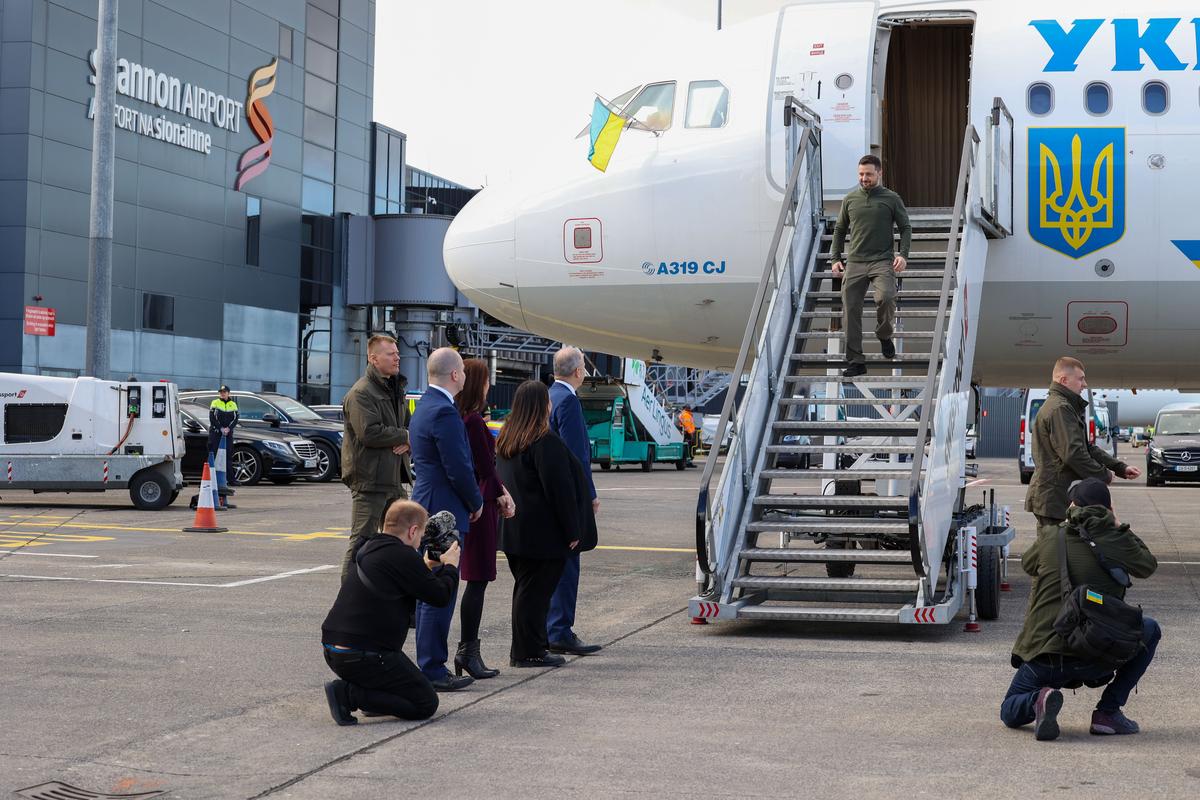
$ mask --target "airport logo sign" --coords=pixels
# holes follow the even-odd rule
[[[116,94],[148,104],[233,133],[239,132],[243,103],[203,87],[182,81],[177,77],[120,57],[117,61]],[[115,107],[115,123],[118,128],[204,154],[211,154],[212,136],[201,128],[193,127],[190,122],[175,122],[164,114],[146,113],[118,103]],[[95,87],[97,80],[97,53],[93,48],[87,56],[91,72],[87,82]],[[95,114],[95,97],[88,100],[87,119],[93,119]]]
[[[234,186],[235,190],[241,190],[245,184],[265,171],[270,163],[274,131],[273,120],[264,102],[265,98],[274,92],[276,84],[277,59],[273,59],[270,63],[254,71],[250,77],[246,105],[247,121],[260,142],[243,153],[238,164],[238,174]]]
[[[1028,146],[1028,223],[1031,236],[1035,241],[1072,258],[1078,259],[1117,242],[1123,236],[1125,224],[1125,128],[1034,128],[1030,127]]]

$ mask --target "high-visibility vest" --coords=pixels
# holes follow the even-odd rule
[[[679,416],[680,422],[684,432],[689,435],[695,433],[696,429],[692,413],[687,411],[682,411]]]

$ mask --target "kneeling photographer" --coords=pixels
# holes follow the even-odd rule
[[[1121,711],[1153,658],[1162,633],[1158,623],[1135,606],[1124,603],[1126,590],[1132,583],[1129,577],[1148,578],[1157,568],[1157,560],[1138,536],[1114,517],[1108,486],[1094,477],[1070,486],[1068,517],[1051,535],[1040,534],[1022,556],[1022,567],[1034,580],[1024,624],[1012,650],[1012,663],[1017,670],[999,712],[1005,725],[1014,728],[1033,722],[1037,741],[1055,740],[1060,733],[1057,717],[1063,705],[1062,688],[1106,687],[1091,716],[1090,733],[1096,735],[1135,734],[1139,726]]]
[[[431,519],[423,507],[402,498],[387,505],[381,533],[369,539],[358,549],[337,597],[321,628],[325,661],[339,678],[324,685],[331,715],[340,726],[358,722],[351,712],[358,709],[369,715],[389,715],[412,720],[428,719],[437,711],[438,698],[432,684],[402,651],[417,599],[439,608],[449,605],[457,590],[460,550],[456,538],[445,536],[445,516],[451,516],[449,527],[454,528],[452,515],[440,514]],[[423,558],[418,551],[424,541],[427,555]]]

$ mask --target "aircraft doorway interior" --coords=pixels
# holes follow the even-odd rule
[[[962,139],[968,119],[969,89],[973,25],[970,21],[956,20],[934,20],[898,25],[891,29],[887,55],[882,113],[882,155],[886,185],[900,194],[909,208],[952,207],[962,146]]]

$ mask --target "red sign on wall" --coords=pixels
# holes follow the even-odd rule
[[[24,333],[30,335],[55,336],[55,322],[56,314],[55,309],[35,306],[25,306],[24,319]]]

